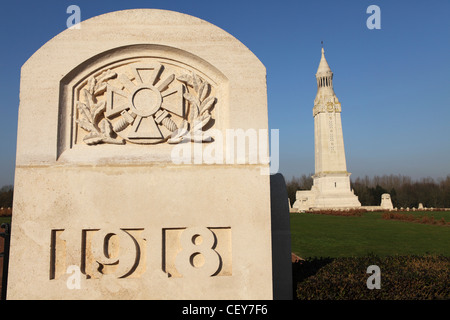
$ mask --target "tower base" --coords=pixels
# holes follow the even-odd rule
[[[362,207],[357,197],[350,188],[350,173],[346,172],[331,172],[329,173],[320,173],[313,176],[314,183],[310,191],[297,191],[296,196],[296,201],[292,207],[300,211],[315,209],[348,209]]]

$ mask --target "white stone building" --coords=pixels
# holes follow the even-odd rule
[[[322,47],[322,54],[319,66],[316,75],[318,89],[314,104],[313,110],[315,134],[315,173],[313,177],[313,185],[311,191],[297,191],[296,196],[296,200],[293,207],[298,210],[304,210],[326,208],[353,208],[361,206],[357,196],[352,191],[350,185],[350,174],[347,170],[346,164],[341,117],[341,105],[333,89],[333,74],[325,58],[324,51]]]

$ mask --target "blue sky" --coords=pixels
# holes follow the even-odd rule
[[[409,175],[415,179],[430,177],[437,179],[450,174],[450,62],[450,2],[446,0],[414,1],[355,0],[337,1],[302,1],[296,0],[262,1],[247,0],[119,1],[114,0],[102,1],[25,1],[17,0],[2,3],[0,10],[0,113],[0,186],[13,183],[19,94],[20,69],[27,59],[45,43],[66,28],[67,7],[73,3],[80,7],[82,20],[113,11],[137,8],[152,8],[172,10],[196,16],[218,26],[233,35],[254,52],[267,68],[269,127],[280,130],[280,171],[286,179],[314,172],[314,132],[312,111],[316,90],[315,74],[320,60],[320,42],[324,41],[327,60],[334,74],[334,89],[342,105],[342,118],[348,171],[352,172],[352,177],[391,174]],[[370,30],[366,27],[367,7],[373,3],[381,8],[381,30]]]

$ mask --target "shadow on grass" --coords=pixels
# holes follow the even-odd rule
[[[322,268],[334,261],[334,258],[326,257],[327,258],[320,257],[318,258],[309,258],[305,260],[302,260],[292,263],[293,286],[292,291],[293,289],[293,297],[295,301],[297,298],[297,290],[298,284],[304,281],[310,277],[315,275]]]

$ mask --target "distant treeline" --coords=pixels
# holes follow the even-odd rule
[[[438,179],[426,178],[415,180],[408,176],[398,175],[383,175],[370,178],[366,176],[363,178],[358,177],[351,181],[351,186],[363,206],[371,206],[380,205],[382,193],[390,193],[394,207],[411,207],[418,207],[418,203],[422,203],[424,207],[443,208],[450,208],[450,174],[445,178]],[[310,176],[303,175],[299,178],[295,177],[287,182],[287,191],[292,205],[295,200],[295,194],[297,190],[310,190],[313,183],[312,174]]]
[[[12,207],[13,201],[13,186],[3,186],[0,190],[0,208],[7,208]]]

